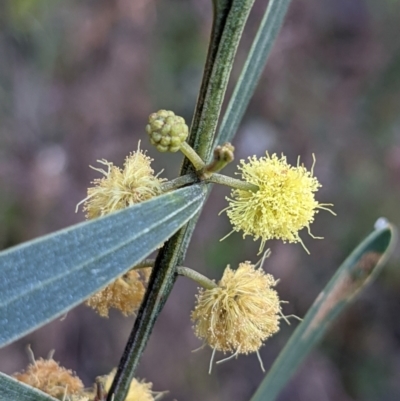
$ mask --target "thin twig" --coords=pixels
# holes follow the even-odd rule
[[[212,176],[206,180],[209,182],[211,182],[228,186],[233,188],[242,190],[247,191],[254,192],[258,191],[259,187],[256,185],[237,179],[223,175],[221,174],[215,173],[211,175]]]

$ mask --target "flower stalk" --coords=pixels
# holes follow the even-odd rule
[[[179,150],[185,155],[187,159],[189,159],[193,166],[196,172],[203,170],[206,166],[204,162],[191,146],[186,142],[183,142],[181,145]]]
[[[244,181],[227,176],[221,174],[215,173],[214,173],[206,180],[209,182],[215,183],[231,187],[231,188],[250,192],[257,192],[259,189],[258,185],[250,183],[251,182]]]
[[[212,280],[194,270],[187,267],[181,266],[177,266],[176,270],[178,274],[186,277],[196,282],[201,286],[206,289],[210,290],[218,287],[216,283]]]

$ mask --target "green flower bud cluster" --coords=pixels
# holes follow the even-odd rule
[[[180,149],[181,145],[186,139],[188,135],[188,127],[182,117],[176,116],[172,111],[162,110],[157,111],[159,112],[153,113],[149,116],[149,123],[146,127],[146,131],[149,135],[151,143],[161,152],[176,152]]]

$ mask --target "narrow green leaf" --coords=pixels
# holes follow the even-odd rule
[[[270,0],[266,11],[250,50],[249,54],[232,95],[215,141],[216,145],[231,141],[237,130],[264,69],[269,55],[275,40],[278,34],[289,5],[291,0]]]
[[[0,372],[0,401],[56,401],[56,399],[36,389],[26,385],[20,382],[15,379]]]
[[[193,135],[190,135],[189,142],[193,147],[198,141],[193,134],[197,133],[203,113],[203,108],[206,104],[207,89],[208,89],[219,46],[226,22],[227,17],[232,4],[232,0],[213,0],[213,20],[207,55],[201,84],[194,114],[190,130]],[[188,160],[186,165],[189,166]]]
[[[82,223],[9,249],[0,253],[0,346],[6,345],[63,314],[139,262],[166,240],[191,218],[199,209],[204,199],[206,189],[204,185],[193,185],[161,196],[102,218]]]
[[[250,401],[273,401],[311,350],[322,337],[337,316],[344,310],[355,295],[378,274],[390,255],[396,242],[396,229],[388,223],[385,227],[378,229],[369,235],[350,255],[343,263],[325,288],[319,295],[307,313],[303,321],[297,328],[276,360],[262,383],[253,397]]]
[[[196,108],[190,135],[188,142],[196,151],[203,160],[207,161],[212,151],[213,140],[226,90],[237,49],[241,38],[244,27],[251,9],[255,0],[224,0],[214,2],[214,17],[217,21],[218,29],[218,33],[213,31],[212,42],[218,42],[218,48],[216,54],[214,47],[210,47],[209,56],[213,57],[211,71],[208,59],[206,63],[206,69],[204,74],[198,101]],[[185,174],[191,171],[192,167],[187,159],[185,159],[181,173]],[[214,37],[215,32],[220,36],[215,41]],[[210,54],[211,51],[215,52]]]

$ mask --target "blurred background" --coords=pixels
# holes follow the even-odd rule
[[[0,2],[0,250],[84,220],[83,212],[74,213],[76,204],[86,196],[86,187],[100,175],[88,167],[102,157],[120,166],[128,152],[136,149],[138,140],[154,159],[154,169],[170,180],[178,175],[181,154],[158,154],[149,144],[144,129],[149,113],[165,107],[191,120],[206,54],[212,14],[211,0],[72,0],[65,2],[50,0],[4,0]],[[273,253],[263,267],[281,281],[278,286],[281,298],[290,302],[284,306],[284,312],[302,317],[348,253],[372,230],[376,219],[383,216],[400,225],[400,2],[392,0],[294,0],[256,92],[234,142],[237,160],[267,151],[287,154],[290,163],[295,163],[299,154],[306,166],[311,166],[313,152],[316,156],[315,174],[323,185],[317,197],[320,202],[333,203],[337,218],[321,210],[311,231],[325,240],[312,240],[305,231],[301,237],[312,254],[308,256],[299,244],[268,243]],[[376,282],[367,288],[340,318],[319,347],[312,353],[280,396],[278,401],[391,401],[400,399],[400,253],[399,248]],[[170,390],[164,400],[193,401],[248,401],[264,376],[254,354],[215,366],[211,375],[207,374],[211,350],[191,351],[202,345],[192,332],[190,317],[197,285],[180,277],[158,321],[140,365],[138,377],[154,382],[154,390]],[[0,370],[11,375],[29,363],[25,347],[29,343],[37,357],[44,357],[55,348],[55,359],[78,374],[87,386],[117,365],[134,320],[114,313],[104,320],[86,306],[78,306],[63,321],[57,320],[0,351]],[[231,230],[225,215],[216,216],[226,205],[227,188],[215,188],[202,214],[189,250],[185,264],[219,280],[225,266],[247,260],[257,261],[258,244],[235,233],[221,243],[218,240]],[[229,94],[243,63],[267,1],[258,0],[254,7],[235,62]],[[282,328],[260,351],[267,370],[297,325],[295,321],[289,326],[282,322]],[[225,173],[233,174],[236,166],[230,166]]]

